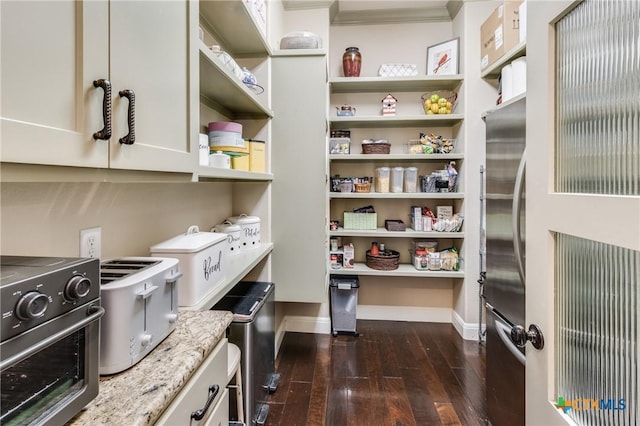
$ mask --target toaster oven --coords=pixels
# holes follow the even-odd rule
[[[100,305],[99,260],[93,259],[11,256],[0,256],[0,303],[1,307],[0,364],[1,384],[0,425],[19,425],[64,424],[76,414],[98,394],[99,380],[99,321],[105,311]]]

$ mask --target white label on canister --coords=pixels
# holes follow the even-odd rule
[[[218,251],[218,257],[217,261],[213,260],[211,256],[205,257],[203,264],[204,279],[209,282],[209,278],[215,275],[215,272],[221,271],[221,263],[222,251]]]

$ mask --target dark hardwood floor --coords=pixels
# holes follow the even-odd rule
[[[357,328],[361,336],[340,335],[336,336],[301,333],[286,333],[276,361],[276,369],[282,375],[278,390],[267,398],[270,408],[266,426],[320,425],[341,426],[345,425],[396,426],[419,425],[487,425],[486,402],[484,387],[485,369],[485,351],[483,346],[473,341],[464,341],[450,324],[357,320]]]

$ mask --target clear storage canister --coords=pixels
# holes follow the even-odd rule
[[[390,167],[380,167],[376,169],[375,180],[375,192],[384,193],[389,192],[390,174]]]
[[[417,167],[407,167],[404,171],[404,192],[418,192],[418,171]]]
[[[403,187],[404,167],[394,167],[391,172],[391,192],[395,193],[399,192],[403,192]]]

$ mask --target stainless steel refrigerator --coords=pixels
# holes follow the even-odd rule
[[[486,279],[484,288],[487,330],[486,341],[486,382],[488,413],[492,426],[509,426],[524,425],[525,394],[525,362],[524,349],[518,347],[510,340],[513,326],[525,324],[525,261],[525,187],[524,183],[525,161],[525,121],[526,99],[521,99],[498,110],[488,113],[485,119],[486,129]]]

